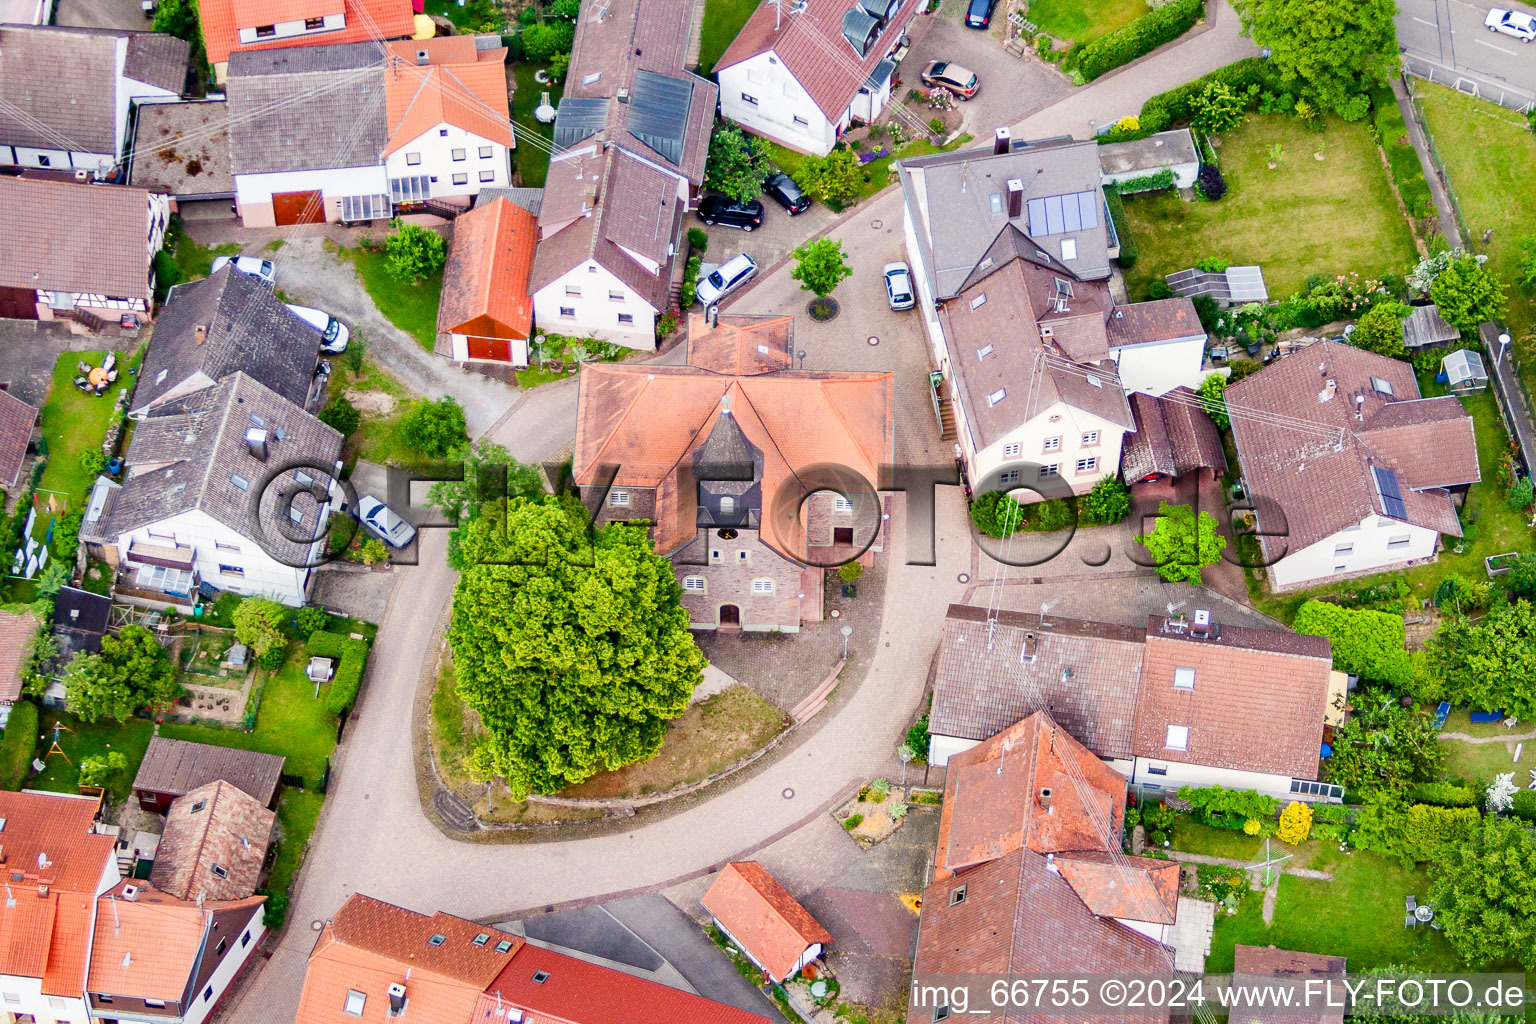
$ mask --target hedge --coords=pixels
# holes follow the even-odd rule
[[[1178,87],[1147,98],[1137,116],[1138,127],[1134,129],[1114,129],[1096,137],[1101,144],[1145,138],[1168,129],[1171,125],[1189,122],[1194,114],[1191,105],[1194,98],[1202,94],[1208,84],[1219,82],[1226,85],[1242,98],[1250,110],[1257,107],[1264,91],[1281,92],[1283,87],[1274,68],[1264,58],[1253,57],[1240,60]]]
[[[1408,139],[1408,129],[1391,89],[1377,89],[1370,94],[1374,109],[1374,123],[1381,146],[1387,157],[1398,192],[1411,217],[1431,217],[1435,211],[1433,199],[1418,156]]]
[[[1411,658],[1404,648],[1405,631],[1401,615],[1366,609],[1347,609],[1320,600],[1308,600],[1299,610],[1293,623],[1295,632],[1327,637],[1331,642],[1334,668],[1368,680],[1386,683],[1393,686],[1406,686],[1411,682],[1413,673]]]
[[[1104,189],[1106,203],[1120,246],[1118,261],[1122,269],[1129,269],[1134,265],[1139,255],[1139,251],[1126,214],[1121,196],[1115,188],[1107,186]]]
[[[1425,804],[1443,807],[1476,807],[1479,802],[1478,794],[1470,787],[1460,786],[1446,782],[1420,783],[1410,788],[1405,799],[1409,804]],[[1532,796],[1536,799],[1536,791],[1532,791]]]
[[[1175,188],[1176,178],[1172,168],[1165,168],[1154,173],[1123,180],[1112,184],[1111,188],[1121,196]]]
[[[1091,80],[1132,61],[1173,40],[1193,27],[1204,14],[1204,0],[1174,0],[1165,6],[1152,11],[1090,43],[1077,45],[1070,51],[1064,64],[1067,69],[1079,71],[1085,80]]]
[[[338,663],[326,699],[326,709],[339,717],[352,708],[358,696],[370,646],[366,640],[353,639],[347,635],[317,630],[310,635],[307,645],[309,655],[337,659]]]
[[[35,750],[38,731],[39,713],[37,705],[25,699],[16,702],[11,708],[9,720],[0,741],[0,788],[8,790],[19,790],[27,778]]]
[[[1516,792],[1510,814],[1529,822],[1536,822],[1536,790],[1526,790]]]

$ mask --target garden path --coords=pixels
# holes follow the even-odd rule
[[[1520,741],[1536,739],[1536,730],[1528,732],[1501,736],[1475,737],[1461,732],[1443,732],[1438,735],[1442,739],[1450,739],[1475,744],[1484,744],[1497,742],[1504,743],[1511,741]]]
[[[1171,859],[1183,862],[1226,866],[1238,868],[1247,871],[1260,869],[1250,862],[1229,858],[1224,858],[1176,850],[1165,851]],[[1318,870],[1296,867],[1286,867],[1277,869],[1283,873],[1305,878],[1328,881],[1333,879],[1332,873]]]

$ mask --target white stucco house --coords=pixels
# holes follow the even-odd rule
[[[714,67],[720,87],[720,114],[747,129],[801,151],[825,156],[839,137],[855,120],[867,123],[878,119],[890,100],[900,58],[906,51],[908,25],[924,0],[796,0],[779,5],[764,3],[759,6]]]
[[[1136,429],[1127,393],[1161,394],[1200,382],[1206,337],[1191,302],[1182,298],[1127,305],[1116,304],[1108,289],[1111,253],[1096,146],[1088,141],[1014,145],[1006,129],[999,129],[992,147],[903,161],[897,166],[905,198],[904,231],[926,329],[943,382],[939,396],[953,416],[956,448],[972,489],[1018,488],[1021,501],[1088,493],[1099,479],[1118,474],[1123,438]]]
[[[505,55],[499,36],[456,36],[385,44],[386,59],[380,67],[379,44],[363,43],[238,51],[230,55],[228,84],[231,160],[237,207],[245,226],[382,220],[403,212],[424,211],[450,216],[469,207],[482,188],[505,188],[511,184],[511,151],[516,144],[508,113]],[[301,92],[312,97],[303,104],[284,101]]]
[[[1202,609],[1186,620],[1152,615],[1143,627],[951,605],[946,616],[929,722],[929,763],[939,765],[1004,731],[1009,720],[1043,710],[1099,759],[1138,787],[1172,792],[1185,785],[1249,789],[1284,799],[1336,800],[1337,788],[1318,782],[1322,735],[1337,690],[1327,638],[1222,623]]]
[[[1272,586],[1280,590],[1417,563],[1437,552],[1442,536],[1461,537],[1457,497],[1481,478],[1472,419],[1455,396],[1421,399],[1412,365],[1334,341],[1322,341],[1298,351],[1229,387],[1226,400],[1248,499],[1256,514],[1258,538]]]
[[[176,102],[183,92],[189,68],[190,44],[167,34],[100,29],[6,24],[0,27],[0,95],[7,101],[0,113],[0,165],[80,172],[86,180],[113,177],[123,154],[132,109],[136,104]]]
[[[650,0],[642,10],[639,0],[611,0],[578,20],[567,82],[554,125],[554,146],[539,213],[539,237],[530,284],[537,331],[573,337],[591,337],[639,349],[655,348],[657,319],[675,305],[684,267],[683,218],[701,189],[717,96],[716,85],[684,70],[693,6],[685,0]]]

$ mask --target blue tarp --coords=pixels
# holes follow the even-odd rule
[[[1478,711],[1470,712],[1469,718],[1472,723],[1490,723],[1502,721],[1506,715],[1503,709],[1496,711]]]

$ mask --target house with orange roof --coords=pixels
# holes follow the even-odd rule
[[[686,366],[586,363],[581,367],[573,477],[598,522],[648,520],[654,550],[672,559],[692,629],[797,631],[802,621],[822,618],[823,569],[857,559],[869,563],[880,546],[885,502],[879,492],[894,458],[894,379],[891,373],[791,370],[792,317],[724,316],[712,324],[701,317],[690,317]]]
[[[40,1020],[82,1024],[92,1018],[84,995],[91,952],[96,897],[110,890],[120,880],[113,837],[96,832],[100,798],[37,792],[0,792],[0,854],[5,862],[5,898],[0,903],[0,990],[5,996],[3,1008],[11,1020]]]
[[[727,864],[701,900],[717,927],[775,982],[781,982],[797,973],[821,955],[824,945],[832,941],[830,933],[758,862],[749,861]]]
[[[532,331],[533,309],[529,284],[538,236],[536,215],[507,198],[496,198],[457,218],[445,268],[438,314],[436,352],[458,362],[509,363],[516,366],[528,366],[528,340]]]
[[[325,923],[312,952],[294,1024],[380,1024],[400,1018],[443,1024],[514,1024],[524,1021],[560,1024],[764,1024],[767,1019],[618,969],[590,956],[578,957],[528,942],[523,937],[440,912],[426,915],[356,893]]]
[[[510,186],[510,150],[516,146],[509,118],[504,48],[498,35],[452,37],[379,45],[371,42],[239,51],[230,58],[227,85],[231,167],[238,211],[245,226],[386,220],[398,213],[431,212],[450,217],[470,206],[481,189]]]
[[[414,12],[411,0],[199,0],[200,20],[207,57],[219,85],[225,83],[231,54],[237,51],[354,43],[376,40],[402,39],[414,33]]]
[[[143,883],[125,880],[97,898],[90,965],[85,988],[91,1009],[98,1019],[151,1019],[171,1024],[200,1024],[213,1013],[232,981],[240,974],[258,948],[265,932],[264,915],[265,895],[230,901],[183,901]]]

